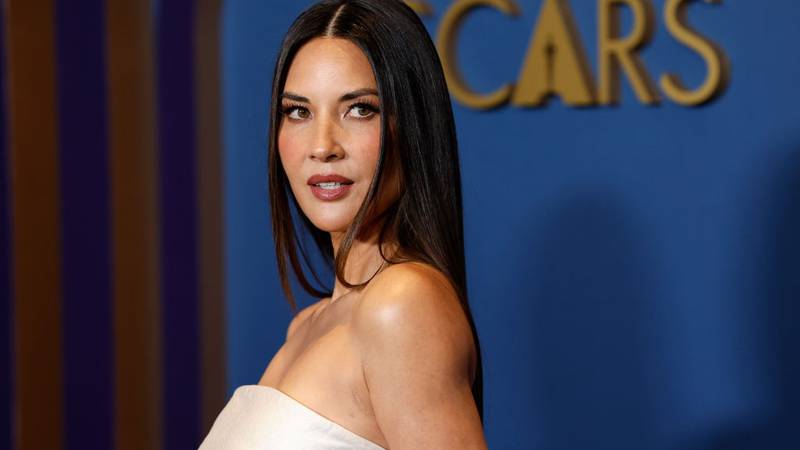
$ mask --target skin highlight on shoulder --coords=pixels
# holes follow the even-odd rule
[[[415,298],[431,296],[432,298],[450,300],[458,302],[458,298],[447,277],[434,267],[420,262],[411,261],[391,265],[381,271],[369,285],[365,288],[364,297],[372,297],[379,293],[379,297],[392,298]]]
[[[416,263],[402,263],[384,269],[367,287],[353,313],[352,322],[353,339],[360,356],[364,380],[378,424],[388,442],[398,448],[486,448],[477,411],[471,391],[475,351],[470,326],[456,294],[444,276],[432,267]]]
[[[430,265],[417,262],[406,262],[386,267],[365,289],[361,299],[353,314],[353,326],[357,336],[363,339],[374,339],[376,334],[403,334],[395,337],[410,340],[427,341],[441,352],[460,356],[456,362],[465,371],[453,375],[468,374],[469,381],[473,380],[475,350],[469,323],[455,291],[446,276]]]

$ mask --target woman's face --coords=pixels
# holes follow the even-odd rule
[[[380,150],[381,116],[377,86],[369,61],[358,46],[346,39],[334,38],[317,38],[308,42],[296,53],[288,72],[280,107],[282,114],[278,137],[278,151],[292,190],[303,212],[317,228],[330,232],[343,232],[351,224],[367,193],[378,162]],[[379,204],[388,203],[385,197]]]

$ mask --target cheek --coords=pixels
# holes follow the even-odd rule
[[[364,170],[373,175],[376,168],[380,152],[380,125],[371,127],[359,134],[359,143],[358,147],[360,150],[360,158],[363,162]]]
[[[296,175],[297,170],[302,160],[302,155],[300,149],[300,141],[289,133],[281,131],[278,136],[278,151],[281,162],[290,180]]]

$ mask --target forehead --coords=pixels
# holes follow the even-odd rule
[[[302,46],[295,56],[288,71],[284,90],[308,96],[325,95],[336,96],[340,93],[366,87],[377,88],[376,83],[369,60],[360,48],[349,40],[338,38],[315,38]]]

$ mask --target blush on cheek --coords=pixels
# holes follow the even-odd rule
[[[360,149],[359,155],[366,165],[373,168],[377,165],[380,153],[380,123],[376,120],[375,123],[370,125],[369,129],[366,129],[357,136],[357,141],[354,142],[352,147]]]
[[[297,168],[298,155],[296,139],[291,138],[284,133],[278,135],[278,155],[284,168],[289,178],[291,179],[294,172]]]
[[[278,135],[277,143],[279,156],[280,156],[282,160],[285,158],[285,154],[287,150],[291,148],[291,140],[286,137],[286,133],[280,132]]]

